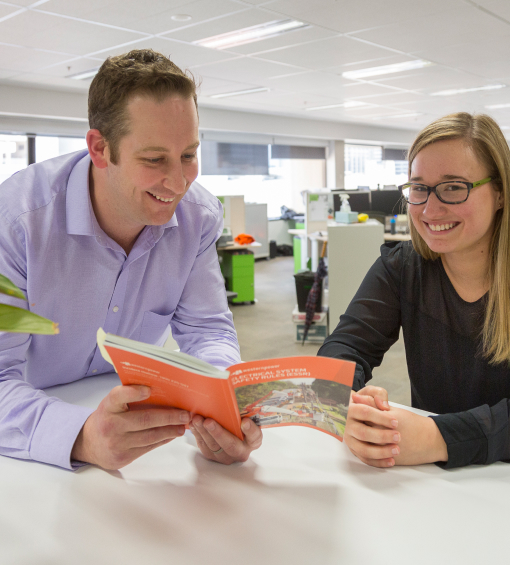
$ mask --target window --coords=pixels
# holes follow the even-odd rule
[[[398,185],[407,182],[407,161],[403,160],[404,152],[400,150],[385,150],[383,153],[383,148],[379,146],[373,146],[355,145],[345,144],[345,189],[355,189],[359,187],[368,187],[372,189],[382,188],[389,185]]]
[[[200,147],[198,153],[201,166],[197,181],[212,193],[216,195],[243,195],[245,202],[266,203],[269,217],[280,217],[283,204],[297,212],[304,212],[304,204],[300,192],[307,189],[324,188],[326,181],[326,170],[325,151],[323,147],[306,147],[260,145],[260,150],[264,149],[268,158],[268,174],[219,175],[202,174],[202,151]]]
[[[35,150],[36,162],[40,162],[48,159],[87,148],[85,138],[67,137],[36,136],[35,141]]]
[[[4,181],[15,173],[28,166],[28,141],[27,136],[0,134],[0,182]]]

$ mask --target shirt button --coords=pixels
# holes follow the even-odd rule
[[[93,373],[97,373],[97,369],[95,369],[91,372]]]
[[[116,312],[114,313],[118,312],[119,308],[118,306],[114,306],[113,308],[113,312]]]

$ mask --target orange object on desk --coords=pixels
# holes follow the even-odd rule
[[[237,236],[236,236],[234,240],[237,244],[242,245],[247,245],[256,241],[255,240],[251,235],[242,233]]]

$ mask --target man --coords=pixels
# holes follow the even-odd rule
[[[150,50],[140,50],[106,60],[90,86],[88,152],[74,153],[31,166],[5,182],[0,189],[0,270],[27,294],[26,308],[60,323],[59,336],[8,334],[0,335],[0,454],[45,462],[71,469],[88,462],[109,469],[118,469],[147,452],[184,434],[184,424],[189,424],[205,457],[224,463],[246,460],[251,450],[261,445],[261,431],[249,420],[243,421],[244,443],[211,420],[181,410],[157,408],[129,411],[129,403],[149,397],[148,386],[120,386],[113,389],[94,412],[49,397],[39,389],[111,371],[113,367],[103,360],[95,342],[96,328],[146,342],[163,344],[171,331],[181,350],[223,368],[239,360],[239,349],[214,246],[222,228],[222,210],[217,200],[194,181],[198,173],[197,150],[199,143],[195,83],[167,58]]]

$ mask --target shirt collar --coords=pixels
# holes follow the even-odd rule
[[[80,235],[95,236],[94,224],[95,218],[90,199],[89,186],[89,172],[91,161],[88,150],[73,168],[69,177],[67,185],[66,202],[66,223],[67,233],[73,235]]]

